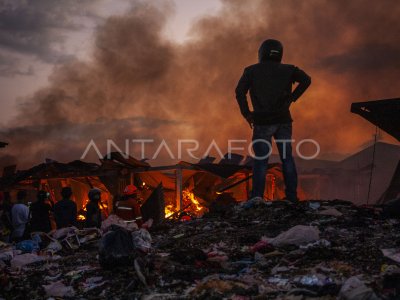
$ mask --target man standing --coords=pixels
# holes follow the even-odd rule
[[[292,120],[289,108],[291,103],[297,101],[311,83],[311,78],[303,71],[292,65],[282,64],[283,46],[278,40],[268,39],[261,44],[258,54],[259,62],[246,68],[236,87],[236,97],[242,114],[253,129],[252,143],[255,156],[253,168],[253,180],[252,197],[263,197],[269,156],[271,150],[271,140],[274,136],[283,166],[283,174],[286,187],[285,191],[287,200],[294,202],[298,201],[297,194],[297,173],[292,154],[291,140],[292,136]],[[254,112],[250,111],[246,95],[249,90]],[[293,83],[298,83],[297,87],[292,91]]]
[[[26,203],[27,192],[24,190],[20,190],[17,194],[17,202],[13,205],[11,210],[12,226],[13,226],[12,239],[13,241],[17,242],[21,241],[24,237],[25,229],[27,224],[29,220],[29,209]]]
[[[53,202],[49,199],[50,194],[44,190],[40,190],[37,195],[37,201],[31,204],[30,208],[31,214],[31,218],[30,222],[31,226],[31,231],[33,232],[37,231],[44,232],[48,232],[52,230],[51,226],[50,215],[53,209]]]
[[[142,219],[140,205],[139,189],[135,185],[131,184],[126,186],[124,190],[122,199],[116,202],[115,207],[115,214],[122,219],[129,222],[136,222],[139,227],[142,225]]]
[[[72,189],[69,187],[64,187],[61,192],[62,200],[58,201],[54,206],[54,215],[56,223],[58,229],[66,227],[74,226],[76,225],[77,211],[77,207],[75,202],[70,199],[72,195]]]
[[[86,212],[85,227],[88,228],[94,227],[101,228],[102,218],[101,210],[99,204],[101,201],[101,190],[97,188],[94,188],[89,191],[88,195],[89,201],[87,205],[86,206]]]

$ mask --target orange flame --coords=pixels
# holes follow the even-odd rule
[[[165,217],[167,218],[171,216],[175,211],[174,210],[174,206],[170,204],[168,205],[166,205],[165,208]]]

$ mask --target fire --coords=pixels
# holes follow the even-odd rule
[[[203,208],[200,204],[198,200],[196,199],[195,194],[187,190],[184,190],[183,193],[183,198],[190,201],[190,202],[195,205],[193,206],[196,211],[201,211]]]
[[[87,208],[86,207],[89,201],[90,200],[86,199],[83,202],[82,207],[80,211],[80,214],[78,214],[77,219],[78,221],[82,221],[86,220],[86,218],[84,214],[87,210]],[[107,204],[103,202],[99,202],[99,207],[101,211],[104,215],[103,217],[107,218],[108,216],[108,206]]]
[[[190,214],[190,215],[201,216],[207,209],[207,208],[201,205],[198,199],[194,194],[194,193],[188,190],[184,190],[182,193],[182,199],[184,211]],[[177,210],[175,206],[171,204],[169,204],[165,206],[165,217],[167,218],[174,214]]]
[[[167,218],[172,215],[175,211],[174,210],[174,206],[170,204],[171,205],[166,205],[165,208],[165,217]]]

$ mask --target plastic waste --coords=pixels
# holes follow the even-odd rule
[[[99,250],[99,261],[101,266],[106,269],[111,269],[115,267],[120,266],[133,265],[134,260],[135,256],[135,247],[132,238],[131,232],[121,227],[113,225],[108,229],[111,230],[102,237]]]
[[[277,237],[269,239],[268,240],[271,244],[275,246],[294,245],[300,246],[305,244],[319,240],[319,232],[318,228],[309,226],[300,225],[296,225],[290,229],[278,235]]]
[[[342,216],[343,214],[335,208],[329,208],[318,212],[318,214],[323,215],[338,217]]]
[[[348,278],[342,286],[342,287],[339,293],[339,299],[344,300],[377,300],[379,299],[375,294],[373,290],[365,285],[357,276],[353,276],[353,277]]]
[[[16,249],[22,251],[22,253],[27,253],[38,252],[40,249],[40,244],[41,240],[39,235],[34,235],[32,238],[32,240],[25,240],[20,242],[16,244]]]
[[[382,252],[384,256],[389,258],[398,263],[400,263],[400,249],[396,248],[391,248],[389,249],[381,249]]]
[[[252,252],[256,252],[261,250],[267,247],[268,245],[268,241],[264,239],[261,239],[260,241],[253,245],[250,249]]]
[[[50,242],[46,248],[45,251],[51,254],[57,253],[58,251],[62,250],[62,246],[57,240],[53,240],[55,241]]]
[[[334,284],[334,282],[331,278],[321,274],[314,274],[310,275],[305,275],[297,278],[296,277],[294,281],[306,286],[318,286],[320,287],[325,286],[330,284]]]
[[[11,261],[11,267],[14,269],[22,267],[39,261],[43,261],[45,258],[41,256],[39,256],[35,254],[30,253],[26,253],[24,254],[23,254],[15,256],[14,257]]]
[[[321,239],[315,242],[311,243],[310,243],[306,245],[302,245],[301,244],[300,249],[306,249],[322,247],[330,247],[331,243],[327,240],[323,239]]]
[[[314,210],[316,210],[321,206],[319,202],[309,202],[309,207]]]
[[[150,234],[147,230],[142,228],[142,229],[132,232],[132,238],[135,249],[138,249],[146,253],[150,251],[151,249],[151,245],[152,239]]]
[[[75,292],[73,288],[74,287],[64,285],[61,280],[56,282],[55,282],[48,285],[43,285],[43,287],[48,297],[73,297],[75,296]]]
[[[77,228],[72,226],[73,227],[68,227],[59,229],[52,232],[51,235],[52,237],[56,239],[60,239],[64,238],[69,235],[74,233],[79,230]]]
[[[114,214],[111,214],[107,219],[102,222],[101,227],[101,231],[104,233],[108,231],[111,227],[112,225],[116,225],[126,229],[126,230],[133,231],[138,229],[136,222],[132,222],[128,223]]]

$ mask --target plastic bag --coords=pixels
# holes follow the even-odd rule
[[[134,222],[127,223],[124,220],[113,214],[112,213],[107,219],[102,222],[101,227],[101,231],[104,233],[110,230],[111,226],[116,225],[120,227],[124,228],[130,231],[137,230],[138,228],[137,224]]]
[[[280,234],[276,237],[268,240],[268,241],[275,246],[294,245],[300,246],[312,242],[319,240],[319,232],[318,228],[309,226],[301,225],[296,225],[287,231]]]
[[[43,285],[43,287],[48,297],[71,297],[75,296],[75,292],[73,288],[74,287],[64,285],[61,280],[47,285]]]
[[[112,225],[109,232],[108,232],[103,236],[100,244],[99,253],[99,261],[101,266],[106,269],[110,269],[119,266],[133,265],[134,260],[135,256],[135,249],[134,244],[132,240],[131,232],[121,227],[114,225]]]
[[[34,235],[32,238],[32,240],[24,240],[16,244],[16,249],[22,251],[22,253],[28,253],[37,252],[40,250],[40,246],[41,240],[39,235]]]
[[[37,255],[36,254],[26,253],[27,254],[23,254],[15,256],[11,261],[11,267],[14,269],[22,267],[36,262],[45,260],[45,258]]]
[[[360,279],[355,276],[348,278],[341,288],[339,295],[339,299],[346,300],[378,300],[377,296],[375,294],[372,289],[366,286]]]
[[[140,230],[132,232],[132,237],[133,243],[135,248],[140,250],[146,253],[150,251],[152,239],[150,233],[145,229],[140,229]]]

